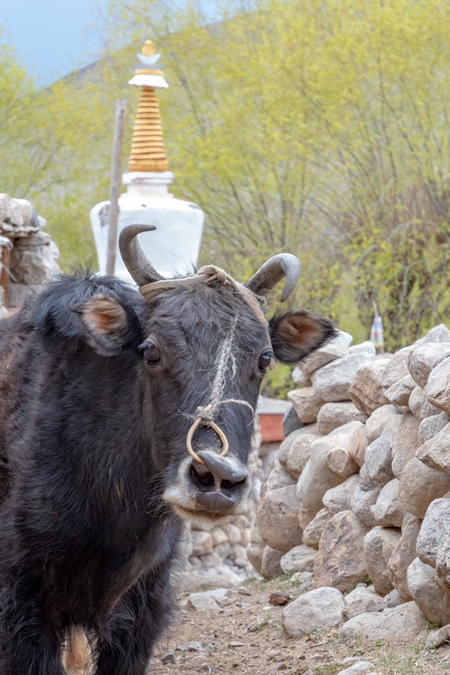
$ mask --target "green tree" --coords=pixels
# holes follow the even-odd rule
[[[447,27],[450,16],[449,0],[436,0],[431,11],[427,0],[364,1],[260,0],[245,8],[228,3],[222,7],[221,21],[210,27],[199,10],[191,7],[185,13],[164,3],[109,0],[109,44],[138,45],[149,31],[160,37],[170,90],[161,97],[167,144],[179,192],[201,204],[208,216],[203,253],[244,276],[267,256],[284,249],[298,253],[305,269],[299,295],[305,303],[331,315],[360,339],[367,338],[375,300],[385,320],[388,349],[413,340],[448,314],[448,160],[450,70]],[[118,53],[118,75],[123,57],[128,51]]]
[[[100,26],[106,44],[99,62],[44,91],[35,92],[23,72],[20,86],[10,88],[18,118],[1,154],[21,158],[1,175],[8,192],[30,197],[50,223],[67,260],[93,252],[87,212],[99,200],[108,198],[109,163],[115,102],[118,97],[128,96],[130,117],[136,108],[138,92],[126,84],[143,40],[151,36],[163,55],[163,66],[171,88],[159,94],[169,160],[176,175],[174,190],[178,196],[198,202],[207,214],[202,260],[212,260],[244,279],[267,257],[285,249],[299,255],[304,274],[295,301],[330,315],[359,340],[368,336],[375,301],[384,319],[389,350],[413,340],[437,322],[446,320],[450,302],[447,268],[449,256],[449,186],[450,54],[447,27],[450,17],[450,0],[435,0],[431,10],[428,0],[255,0],[247,5],[224,1],[212,26],[194,3],[185,9],[171,0],[106,0]],[[130,118],[123,158],[129,149]]]
[[[0,33],[0,114],[2,122],[0,132],[0,189],[14,197],[26,198],[33,202],[38,212],[48,220],[48,227],[61,249],[63,267],[79,261],[96,260],[88,214],[101,195],[107,199],[109,175],[111,132],[114,116],[114,108],[103,104],[101,86],[82,78],[77,73],[44,89],[37,88],[8,43],[5,33]]]

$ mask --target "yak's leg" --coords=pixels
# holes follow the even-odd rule
[[[107,629],[108,636],[99,640],[96,675],[145,675],[154,647],[167,625],[173,605],[169,580],[170,570],[170,563],[165,568],[161,568],[140,578],[124,595],[116,606]]]
[[[0,617],[0,675],[65,675],[61,660],[61,644],[59,636],[54,627],[45,618],[43,610],[32,600],[22,601],[11,593],[3,610]],[[5,589],[2,591],[2,602],[5,598]]]

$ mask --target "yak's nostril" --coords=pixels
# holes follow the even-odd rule
[[[246,468],[232,457],[224,456],[226,457],[221,456],[216,453],[208,451],[200,451],[199,456],[205,464],[201,465],[195,463],[196,468],[200,471],[199,467],[201,466],[204,471],[209,471],[220,481],[224,481],[231,484],[240,483],[246,479],[248,473]]]
[[[203,465],[197,465],[197,467],[192,464],[190,468],[190,474],[191,478],[196,485],[200,487],[212,487],[215,483],[215,479],[212,473],[204,469]]]
[[[220,485],[222,489],[230,490],[231,489],[236,488],[241,485],[245,482],[246,478],[241,479],[243,480],[232,481],[228,480],[222,480]]]

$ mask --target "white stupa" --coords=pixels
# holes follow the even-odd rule
[[[197,264],[203,231],[204,213],[198,205],[174,198],[168,187],[173,182],[174,174],[168,170],[168,163],[165,151],[159,107],[155,89],[168,87],[163,71],[152,69],[161,56],[155,53],[154,45],[148,39],[138,57],[145,67],[136,70],[129,84],[141,87],[141,93],[134,126],[128,173],[123,174],[122,181],[127,191],[119,197],[119,210],[118,233],[128,224],[153,224],[158,230],[140,235],[139,241],[144,251],[160,274],[169,277],[176,272],[183,273]],[[109,201],[98,203],[91,211],[90,215],[98,259],[100,273],[105,273],[107,253]],[[133,283],[117,248],[115,270],[115,275]]]

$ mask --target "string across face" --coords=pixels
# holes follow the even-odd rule
[[[211,428],[218,436],[222,444],[221,456],[225,456],[228,452],[229,444],[225,434],[213,420],[220,406],[224,404],[234,403],[240,405],[244,405],[250,408],[254,417],[254,410],[248,402],[238,399],[222,399],[225,388],[228,381],[233,379],[236,373],[236,362],[233,352],[235,334],[238,321],[236,316],[229,332],[222,344],[217,355],[215,366],[215,374],[209,398],[209,403],[205,406],[198,407],[196,411],[196,419],[189,429],[186,441],[187,450],[192,457],[198,462],[204,464],[204,462],[198,454],[192,449],[192,439],[196,429],[200,426],[206,426]]]
[[[239,399],[222,399],[227,382],[236,375],[236,363],[233,350],[238,319],[236,315],[227,335],[220,346],[215,362],[215,372],[208,403],[204,406],[199,406],[196,411],[196,417],[187,434],[186,443],[187,450],[194,460],[201,464],[205,463],[192,447],[192,442],[195,431],[200,426],[210,427],[220,439],[222,446],[220,455],[225,457],[229,448],[227,437],[214,420],[220,406],[226,404],[234,404],[247,406],[254,416],[255,412],[252,406],[246,401]],[[265,327],[270,345],[270,340],[267,322],[255,295],[219,268],[210,265],[202,268],[194,276],[178,279],[157,281],[143,286],[139,289],[144,298],[148,300],[154,299],[159,293],[177,288],[182,284],[205,283],[211,283],[215,281],[230,285],[235,289]]]

